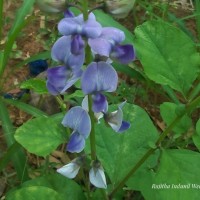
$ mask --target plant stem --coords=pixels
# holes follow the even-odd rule
[[[117,185],[111,192],[109,195],[109,199],[113,199],[112,198],[116,193],[117,191],[123,187],[123,186],[127,181],[137,170],[154,152],[160,145],[163,140],[168,134],[170,132],[186,113],[189,113],[193,111],[200,103],[200,96],[198,96],[198,97],[188,104],[187,103],[185,111],[181,114],[182,115],[176,117],[173,121],[163,132],[158,139],[155,144],[156,144],[157,148],[152,148],[148,150],[145,154],[136,164],[128,173]]]
[[[85,22],[88,18],[88,0],[82,0],[83,14],[84,20]]]
[[[66,106],[61,97],[62,96],[56,96],[56,99],[61,108],[61,109],[64,113],[66,110]]]
[[[89,112],[89,113],[91,121],[91,127],[90,140],[91,154],[91,158],[92,160],[96,160],[96,147],[95,132],[95,121],[94,114],[92,110],[92,99],[91,95],[88,95]]]

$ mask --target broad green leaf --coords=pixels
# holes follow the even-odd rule
[[[199,187],[200,189],[200,175],[199,177],[200,170],[199,165],[200,167],[200,154],[189,150],[179,150],[164,150],[161,156],[159,166],[156,167],[157,171],[155,172],[149,172],[148,177],[148,181],[145,182],[147,177],[141,176],[138,184],[143,195],[146,200],[164,200],[181,199],[185,200],[190,199],[199,199],[200,192]],[[134,182],[129,182],[129,187],[134,189]]]
[[[59,117],[40,117],[30,120],[24,124],[16,130],[15,139],[25,148],[30,152],[35,154],[39,156],[46,156],[56,149],[58,145],[65,142],[65,130],[63,126],[61,124],[61,118]]]
[[[179,104],[179,105],[169,102],[166,102],[161,105],[160,106],[160,112],[163,119],[167,126],[169,126],[176,117],[180,114],[181,114],[182,110],[183,108],[184,110],[184,106],[183,104]],[[173,130],[176,134],[176,137],[180,136],[181,134],[185,134],[192,125],[192,120],[186,115],[184,115],[181,119],[179,123],[175,126]]]
[[[20,86],[21,89],[31,89],[35,92],[39,94],[47,94],[48,92],[46,85],[46,81],[42,79],[32,78],[33,79],[29,79],[23,82]]]
[[[192,84],[198,75],[200,68],[200,57],[196,50],[194,43],[188,36],[179,29],[165,22],[161,21],[148,21],[143,24],[135,29],[135,34],[134,45],[136,49],[137,56],[140,60],[144,68],[144,71],[149,78],[157,83],[164,85],[168,85],[172,88],[181,92],[185,97]]]
[[[64,199],[83,200],[85,199],[83,192],[81,188],[76,182],[65,177],[57,173],[54,174],[41,177],[25,182],[22,186],[23,187],[38,186],[42,186],[47,187],[54,190],[59,193],[62,198]]]
[[[28,187],[25,187],[15,191],[16,192],[9,193],[9,194],[6,199],[9,200],[64,200],[67,198],[64,198],[57,192],[52,189],[48,188],[49,187],[39,186],[32,186]]]
[[[96,134],[97,154],[100,161],[101,161],[106,173],[108,174],[113,184],[118,183],[139,160],[146,152],[149,148],[149,143],[153,143],[157,140],[158,135],[157,131],[146,112],[141,108],[135,105],[127,104],[123,107],[124,119],[131,123],[131,127],[125,132],[120,134],[113,131],[110,127],[106,127],[104,123],[102,122],[96,126]],[[149,160],[144,166],[151,165],[154,160]],[[116,110],[116,107],[111,106],[112,110]]]
[[[192,138],[194,143],[200,152],[200,118],[196,124],[196,134],[194,134]]]

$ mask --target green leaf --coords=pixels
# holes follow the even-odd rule
[[[148,21],[143,24],[135,29],[135,33],[134,46],[135,46],[137,55],[141,62],[144,68],[144,71],[149,78],[157,83],[164,85],[168,85],[172,88],[180,92],[186,96],[187,92],[191,88],[193,81],[197,78],[200,67],[200,57],[196,50],[195,46],[192,40],[184,33],[179,29],[165,22],[161,21]]]
[[[200,119],[199,119],[196,125],[196,134],[194,134],[192,138],[194,143],[200,152]]]
[[[139,160],[146,152],[149,147],[149,142],[155,142],[158,136],[157,131],[146,112],[141,108],[135,105],[127,104],[123,107],[124,119],[131,123],[131,127],[125,132],[120,134],[113,131],[110,127],[106,127],[103,122],[102,122],[96,126],[96,134],[97,154],[100,161],[101,161],[106,172],[109,176],[113,184],[115,184],[124,177],[127,173]],[[146,166],[153,162],[152,160],[148,160],[144,166]],[[112,111],[117,109],[112,106],[111,106]]]
[[[179,105],[170,102],[166,102],[160,105],[160,112],[163,119],[165,123],[166,123],[168,127],[172,122],[179,114],[179,111],[181,115],[182,109],[185,109],[183,104],[177,104]],[[173,130],[176,134],[176,137],[182,135],[180,134],[185,134],[192,125],[192,120],[186,115],[184,115],[181,119],[179,123],[175,126]]]
[[[17,190],[14,192],[9,194],[6,199],[9,200],[40,200],[38,199],[43,200],[63,200],[66,198],[62,198],[60,194],[57,192],[49,188],[42,186],[31,186],[29,187],[25,187],[21,189]]]
[[[61,124],[61,118],[59,117],[39,117],[34,119],[30,120],[24,124],[16,130],[15,138],[18,142],[19,143],[30,152],[35,154],[39,156],[44,156],[44,157],[48,155],[57,148],[58,145],[65,142],[65,130],[63,126]]]
[[[85,96],[82,91],[83,90],[77,90],[73,93],[68,95],[67,93],[64,97],[65,99],[65,100],[73,98],[81,98]]]
[[[59,174],[52,174],[54,175],[49,175],[37,178],[36,179],[25,182],[22,186],[24,187],[37,186],[44,186],[54,190],[59,193],[62,198],[65,199],[82,200],[86,199],[85,198],[81,188],[76,182],[65,177]]]
[[[200,167],[200,154],[189,150],[164,150],[161,156],[158,170],[155,172],[149,172],[148,182],[143,182],[147,179],[142,176],[140,178],[140,182],[138,182],[140,189],[139,189],[142,193],[145,199],[146,200],[160,200],[183,199],[185,200],[190,199],[199,199],[200,192],[199,187],[200,189],[200,175],[199,177],[200,170],[199,165]],[[134,188],[134,182],[130,183],[129,181],[129,187]]]
[[[32,78],[33,79],[29,79],[23,82],[20,86],[21,89],[31,89],[35,92],[39,94],[47,94],[48,92],[46,85],[46,81],[42,79]]]

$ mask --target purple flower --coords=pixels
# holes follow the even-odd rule
[[[134,60],[135,54],[134,56],[134,51],[133,46],[128,44],[126,45],[120,45],[121,42],[124,41],[125,37],[124,32],[116,28],[110,27],[106,27],[102,29],[102,33],[101,34],[98,38],[90,39],[89,38],[88,42],[91,48],[94,53],[102,56],[109,57],[112,59],[116,60],[123,64],[126,64]]]
[[[49,68],[47,71],[47,88],[50,94],[54,95],[62,94],[69,88],[81,77],[82,71],[81,69],[75,70],[77,69],[70,69],[64,66],[59,66],[57,67]]]
[[[118,81],[118,77],[117,73],[113,67],[109,64],[105,62],[101,61],[99,62],[92,62],[87,68],[84,72],[81,79],[81,85],[82,89],[85,94],[92,94],[93,104],[93,111],[97,113],[100,112],[106,112],[108,106],[106,98],[102,93],[103,92],[112,92],[116,90]]]
[[[51,55],[53,60],[58,61],[63,63],[68,67],[73,69],[77,68],[76,69],[81,68],[84,62],[85,56],[84,46],[84,42],[80,36],[73,36],[75,37],[69,36],[63,36],[56,41],[52,48]]]
[[[90,133],[91,129],[91,122],[90,118],[88,114],[82,107],[78,106],[77,106],[70,109],[65,116],[62,122],[63,126],[71,128],[73,130],[68,143],[67,146],[67,150],[72,153],[76,152],[77,153],[81,152],[84,149],[85,145],[85,139],[87,139]]]
[[[66,36],[73,35],[79,35],[83,36],[87,38],[96,38],[101,34],[102,28],[100,24],[100,23],[97,22],[94,14],[92,13],[90,13],[87,21],[84,21],[83,16],[83,14],[81,14],[75,17],[68,17],[61,20],[58,25],[58,29],[61,34]]]
[[[124,106],[125,102],[121,103],[118,107],[118,110],[115,111],[110,113],[104,113],[104,120],[110,125],[113,130],[120,133],[128,129],[129,127],[130,129],[130,123],[125,121],[123,121],[123,114],[122,107]]]
[[[100,92],[106,91],[107,92],[112,92],[116,90],[118,81],[118,77],[117,73],[113,67],[109,64],[105,62],[101,61],[99,62],[93,62],[90,64],[89,64],[87,68],[84,72],[82,76],[81,81],[82,89],[85,94],[94,94]]]

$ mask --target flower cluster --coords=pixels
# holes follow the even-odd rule
[[[85,20],[82,14],[76,16],[68,10],[65,14],[65,18],[60,21],[58,25],[58,30],[62,36],[53,45],[51,53],[53,60],[58,61],[61,65],[47,69],[47,87],[49,92],[53,95],[63,94],[80,79],[81,81],[81,88],[86,97],[83,100],[82,106],[77,106],[70,109],[65,116],[62,122],[63,126],[69,127],[72,131],[67,147],[67,151],[79,153],[85,148],[85,141],[88,137],[91,131],[91,120],[88,111],[88,95],[90,95],[92,102],[92,110],[97,117],[98,121],[102,117],[113,130],[120,133],[126,130],[130,127],[129,123],[123,120],[123,115],[122,108],[124,104],[119,105],[118,110],[112,112],[108,112],[108,103],[104,92],[113,92],[116,90],[118,82],[118,77],[117,73],[111,64],[113,60],[125,64],[131,62],[134,58],[134,50],[132,45],[126,44],[120,44],[125,40],[125,36],[124,32],[116,28],[110,27],[102,27],[100,23],[96,21],[95,15],[90,13],[87,20]],[[102,167],[98,164],[94,163],[90,173],[90,180],[95,186],[105,188],[106,183]],[[80,165],[74,161],[58,170],[58,172],[70,178],[74,178],[78,172]],[[85,53],[91,53],[94,59],[83,71],[82,67],[85,62]],[[87,44],[90,48],[90,52],[86,52],[86,48]],[[101,177],[101,184],[97,181],[98,177]],[[71,175],[67,174],[71,169]]]

